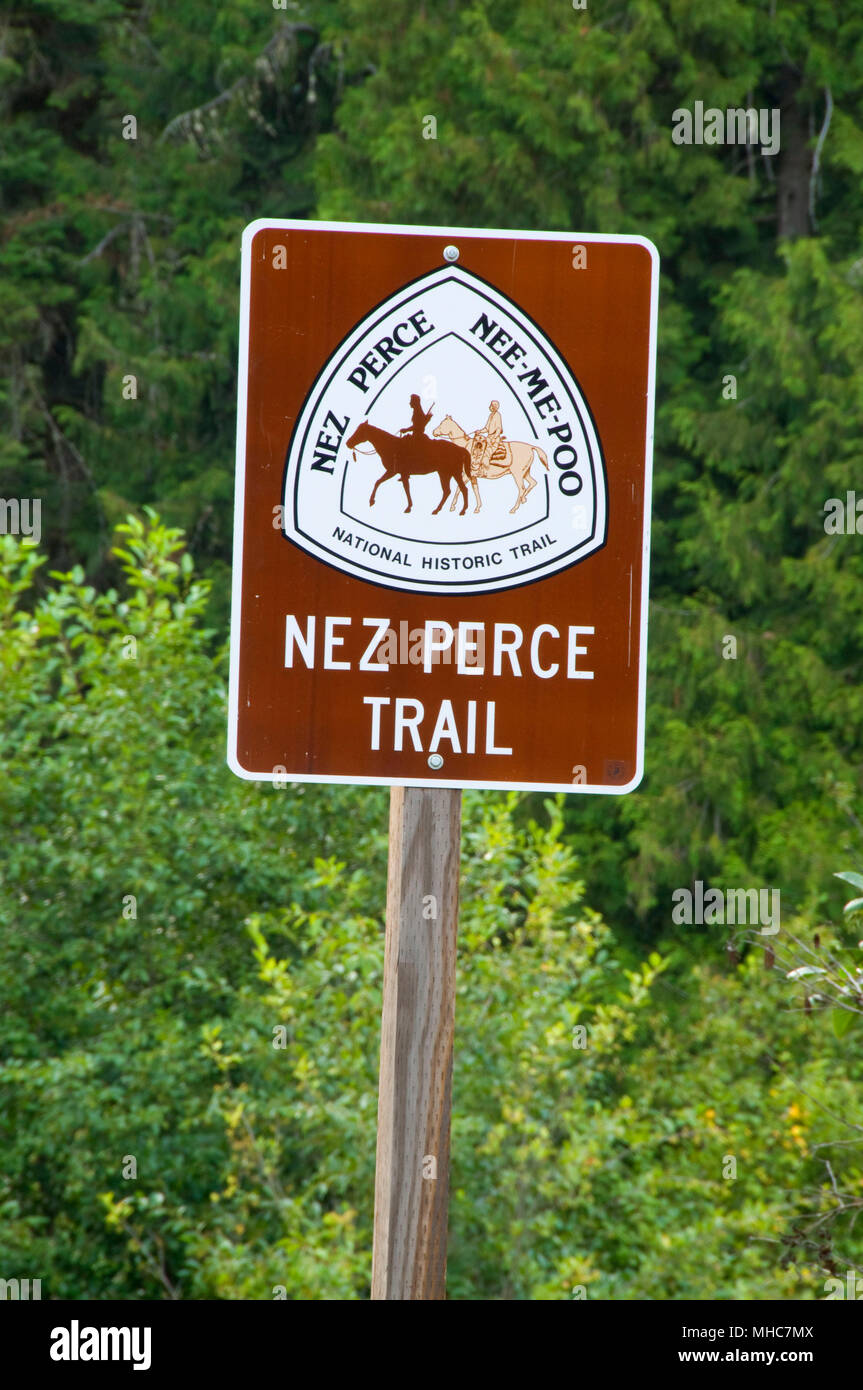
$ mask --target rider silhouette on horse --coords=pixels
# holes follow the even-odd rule
[[[410,435],[414,438],[422,438],[432,417],[432,410],[425,412],[422,407],[419,395],[411,394],[410,401],[412,416],[412,425],[402,428],[399,432],[401,436]]]

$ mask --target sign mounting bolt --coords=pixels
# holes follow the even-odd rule
[[[442,755],[435,753],[429,756],[428,761],[429,767],[433,770],[438,770],[442,768],[444,763],[444,759]]]
[[[443,255],[445,261],[450,262],[456,262],[459,258],[459,249],[454,245],[449,245],[444,248]]]

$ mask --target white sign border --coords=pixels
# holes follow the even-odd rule
[[[343,785],[443,787],[453,789],[508,790],[551,793],[625,795],[636,789],[644,776],[649,557],[653,463],[659,262],[659,253],[652,241],[639,235],[532,231],[324,221],[307,219],[257,218],[244,228],[242,238],[236,454],[227,757],[228,766],[240,779],[253,782],[316,783]],[[253,238],[264,229],[441,236],[449,241],[471,237],[568,242],[574,245],[594,243],[641,245],[651,257],[651,278],[644,491],[636,770],[630,782],[619,786],[578,783],[547,783],[411,777],[364,777],[302,773],[252,772],[240,765],[237,755],[239,684],[240,621],[242,590],[248,390],[251,254]]]

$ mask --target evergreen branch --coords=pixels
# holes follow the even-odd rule
[[[184,137],[188,135],[190,127],[206,114],[231,101],[233,97],[254,79],[248,74],[243,74],[223,92],[205,103],[182,113],[172,119],[161,133],[157,143],[161,144],[179,129]],[[301,22],[283,24],[269,42],[255,61],[254,67],[258,68],[268,63],[273,69],[272,57],[282,46],[286,39],[291,46],[301,32],[317,37],[317,31],[312,25]]]
[[[117,236],[132,225],[129,221],[115,224],[106,234],[92,250],[83,257],[79,259],[78,264],[83,265],[100,256]]]

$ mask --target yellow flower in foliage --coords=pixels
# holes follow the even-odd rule
[[[708,1127],[712,1129],[716,1129],[716,1113],[714,1108],[708,1107],[704,1112],[703,1117]]]
[[[324,1215],[322,1219],[325,1224],[332,1226],[340,1226],[347,1227],[352,1226],[355,1220],[357,1213],[355,1209],[349,1207],[341,1212],[329,1212]]]
[[[799,1105],[795,1101],[788,1107],[787,1116],[790,1122],[789,1131],[791,1140],[803,1152],[807,1146],[804,1132],[805,1118]]]
[[[524,1122],[525,1116],[525,1112],[521,1107],[511,1106],[504,1102],[501,1107],[502,1116],[507,1123],[515,1125],[520,1125]]]

